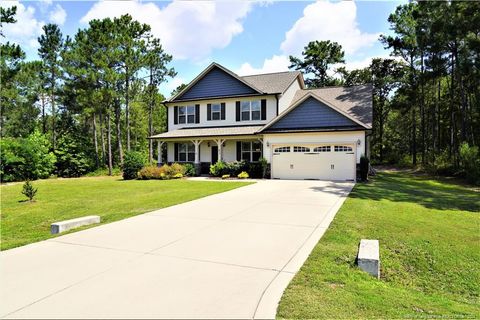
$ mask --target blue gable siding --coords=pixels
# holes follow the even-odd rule
[[[309,97],[303,102],[266,130],[283,129],[304,129],[342,127],[357,127],[358,124],[321,102],[311,97]]]
[[[217,67],[215,67],[202,78],[187,91],[174,100],[183,100],[198,99],[214,97],[221,97],[253,94],[257,93],[255,90],[230,75]]]

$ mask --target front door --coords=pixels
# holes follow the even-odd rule
[[[212,159],[211,163],[214,164],[218,161],[218,146],[212,146],[211,149],[211,161]]]

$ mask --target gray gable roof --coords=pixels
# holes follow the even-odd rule
[[[314,89],[298,90],[295,95],[292,101],[292,105],[293,105],[310,93],[314,96],[319,98],[324,101],[347,114],[364,125],[368,128],[372,128],[372,111],[373,107],[372,98],[372,92],[373,88],[372,85],[357,85],[359,86],[343,87],[329,87]]]
[[[302,77],[301,71],[284,71],[286,72],[281,72],[265,74],[251,75],[241,77],[242,79],[251,84],[255,87],[258,88],[264,92],[270,94],[280,93],[284,93],[288,88],[299,76]],[[304,87],[303,78],[299,81],[301,81],[301,86]]]

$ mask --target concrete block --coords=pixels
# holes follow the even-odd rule
[[[357,259],[357,263],[360,269],[379,279],[380,277],[380,269],[379,246],[379,240],[372,240],[362,239],[360,242]]]
[[[51,224],[51,234],[56,234],[67,231],[74,228],[82,226],[87,225],[98,223],[100,223],[101,220],[99,216],[95,216],[94,215],[90,216],[82,217],[79,218],[57,222]]]

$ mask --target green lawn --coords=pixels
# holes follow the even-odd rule
[[[277,317],[282,318],[430,318],[438,317],[480,318],[480,192],[462,186],[404,173],[381,173],[368,184],[358,184],[337,214],[329,229],[317,245],[304,265],[285,291],[279,306]],[[359,241],[363,238],[380,240],[381,276],[380,282],[361,271],[354,265]]]
[[[213,194],[230,190],[249,184],[244,182],[223,182],[176,180],[150,180],[146,181],[136,180],[125,181],[118,177],[92,177],[93,178],[57,179],[34,181],[33,184],[38,190],[36,201],[31,203],[23,201],[26,197],[21,194],[22,183],[1,186],[1,249],[4,250],[53,237],[50,233],[50,224],[54,222],[89,215],[100,215],[103,223],[107,223],[150,211],[207,196]]]

